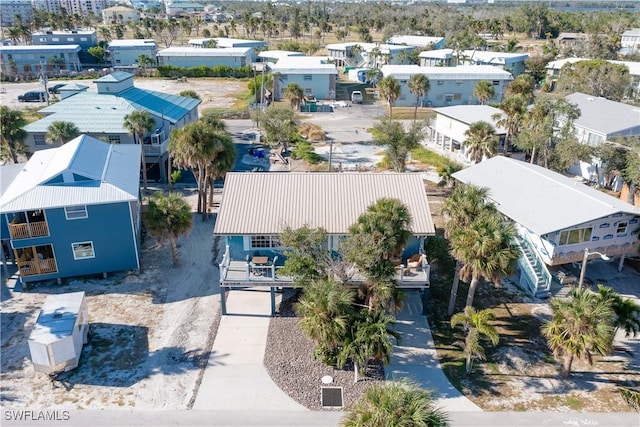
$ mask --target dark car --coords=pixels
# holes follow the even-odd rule
[[[21,102],[43,102],[47,99],[46,96],[47,96],[45,92],[43,91],[31,91],[18,96],[18,100]]]
[[[61,88],[67,85],[67,83],[60,83],[62,84],[57,84],[53,86],[48,88],[48,92],[51,94],[59,94],[60,92],[60,88]]]

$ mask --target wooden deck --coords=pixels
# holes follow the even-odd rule
[[[220,286],[228,288],[251,287],[278,287],[287,288],[294,287],[292,278],[278,274],[279,266],[268,266],[260,267],[255,271],[244,261],[229,260],[227,266],[221,265],[220,271],[221,277],[221,281]],[[398,288],[420,289],[429,287],[429,266],[422,271],[408,270],[399,267],[396,279]],[[364,277],[359,274],[355,274],[349,282],[350,286],[357,287],[364,282]]]

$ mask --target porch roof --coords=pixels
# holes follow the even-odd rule
[[[464,183],[488,188],[488,195],[500,212],[539,235],[562,230],[617,213],[627,213],[640,215],[640,209],[586,185],[576,179],[565,176],[539,166],[501,156],[497,156],[455,173],[453,177]]]
[[[433,235],[435,231],[422,178],[418,174],[404,173],[228,173],[220,209],[214,229],[214,235],[278,235],[284,227],[298,228],[305,225],[325,228],[329,234],[348,234],[348,229],[367,208],[381,198],[386,197],[398,198],[408,207],[413,219],[409,227],[415,236]]]

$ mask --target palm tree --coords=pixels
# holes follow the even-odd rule
[[[427,76],[423,74],[415,74],[411,76],[408,82],[408,86],[409,90],[412,94],[416,95],[416,102],[414,110],[414,116],[413,120],[416,121],[417,115],[417,110],[420,103],[420,99],[426,96],[430,90],[430,82]]]
[[[402,123],[385,118],[376,124],[373,129],[373,138],[374,144],[386,147],[385,152],[385,159],[393,168],[394,172],[404,172],[406,168],[406,163],[409,155],[412,150],[419,146],[422,134],[420,125],[414,122],[408,131],[406,132]]]
[[[316,343],[315,355],[321,355],[325,362],[334,360],[337,355],[337,347],[342,342],[348,326],[348,321],[352,303],[354,302],[355,296],[353,291],[331,280],[314,280],[304,286],[304,293],[295,307],[297,315],[301,318],[300,325],[305,334]]]
[[[483,106],[487,100],[494,98],[495,92],[492,82],[485,80],[481,80],[474,88],[473,94],[479,101]]]
[[[213,206],[214,183],[216,179],[220,179],[225,177],[226,173],[233,169],[237,158],[237,153],[236,146],[231,136],[225,131],[220,132],[219,142],[221,146],[220,149],[215,152],[215,157],[211,159],[206,172],[207,180],[210,190],[209,203],[209,207]]]
[[[158,191],[149,201],[149,205],[148,210],[145,216],[145,225],[149,232],[161,242],[167,239],[170,241],[172,252],[173,266],[177,267],[179,263],[177,244],[177,240],[181,235],[185,235],[191,230],[192,224],[192,215],[190,207],[179,193],[174,193],[164,194]]]
[[[426,427],[449,427],[449,421],[444,411],[436,407],[434,396],[432,392],[406,380],[400,381],[390,381],[377,384],[368,389],[364,394],[355,404],[353,408],[343,419],[341,425],[345,427],[376,427],[380,426],[391,427],[419,426]]]
[[[464,184],[456,186],[450,196],[444,201],[442,210],[445,220],[444,229],[446,238],[450,239],[455,230],[468,227],[476,217],[486,210],[490,210],[495,211],[495,206],[486,203],[488,193],[488,189],[470,185]],[[459,281],[459,274],[462,267],[462,263],[456,259],[456,265],[448,309],[448,315],[451,316],[454,311]]]
[[[468,129],[464,132],[466,139],[463,144],[464,144],[465,150],[470,160],[474,163],[479,163],[484,157],[489,158],[494,156],[497,152],[498,144],[495,135],[495,130],[490,123],[483,121],[479,121],[471,124]]]
[[[4,105],[0,107],[0,132],[1,137],[0,154],[0,160],[5,160],[9,158],[15,163],[19,163],[19,155],[27,155],[27,146],[23,143],[27,135],[23,128],[27,124],[22,112],[18,110],[13,110]]]
[[[387,101],[389,109],[389,118],[392,119],[392,108],[398,98],[400,94],[401,88],[399,83],[396,79],[391,76],[387,76],[382,79],[378,84],[378,88],[381,96]]]
[[[295,111],[299,111],[302,100],[304,95],[304,91],[300,85],[296,83],[289,83],[284,89],[284,95],[285,99],[289,102],[291,106]]]
[[[147,167],[145,153],[144,151],[143,138],[145,132],[150,132],[155,126],[155,120],[147,110],[137,110],[130,113],[125,116],[123,125],[134,136],[134,143],[141,145],[141,165],[143,177],[143,187],[145,191],[147,188]]]
[[[527,109],[526,109],[528,101],[523,95],[517,94],[505,99],[500,105],[500,109],[504,111],[504,117],[501,113],[497,113],[492,116],[492,120],[496,120],[496,126],[500,126],[506,128],[506,133],[504,147],[505,156],[508,151],[511,140],[517,135],[524,117],[526,113]]]
[[[619,329],[624,329],[625,333],[625,337],[633,337],[639,333],[640,333],[640,306],[631,299],[629,298],[624,298],[619,294],[615,292],[612,288],[601,285],[598,285],[598,297],[608,300],[615,315],[615,319],[613,325],[615,329],[614,334]]]
[[[543,327],[543,332],[554,355],[563,359],[562,368],[562,378],[568,378],[571,372],[572,364],[575,357],[586,360],[589,364],[593,364],[593,354],[599,354],[604,355],[610,352],[613,339],[614,329],[613,322],[614,312],[609,301],[586,289],[579,289],[575,288],[570,294],[568,298],[553,298],[550,303],[553,313],[552,318]]]
[[[54,121],[48,126],[46,136],[46,142],[51,144],[57,142],[62,145],[76,137],[80,135],[80,131],[74,123],[65,121]]]
[[[466,304],[467,307],[472,306],[476,289],[481,279],[491,280],[498,286],[501,279],[511,273],[520,254],[518,248],[513,242],[515,238],[515,229],[511,223],[504,223],[495,211],[485,209],[466,227],[458,227],[454,229],[450,237],[451,251],[453,257],[463,265],[460,271],[460,278],[470,283]]]
[[[495,320],[495,315],[491,310],[487,309],[478,311],[472,307],[466,307],[464,311],[456,314],[451,318],[450,323],[451,327],[454,328],[459,325],[463,326],[466,333],[465,340],[463,346],[463,353],[466,358],[466,374],[469,375],[472,370],[473,361],[476,359],[485,360],[484,350],[481,341],[483,335],[491,341],[494,346],[499,342],[499,336],[497,330],[490,322]]]

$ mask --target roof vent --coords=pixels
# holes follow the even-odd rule
[[[587,100],[589,101],[593,101],[596,99],[592,97],[587,97]]]

